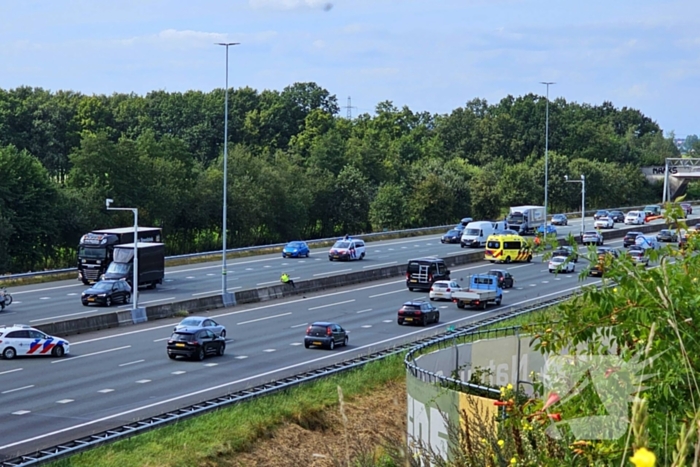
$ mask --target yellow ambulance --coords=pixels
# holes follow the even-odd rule
[[[532,259],[532,250],[527,240],[519,235],[508,234],[510,235],[492,235],[488,237],[485,252],[485,259],[493,263],[496,262],[502,263],[521,262],[525,261],[529,263]]]

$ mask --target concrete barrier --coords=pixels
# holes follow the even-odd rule
[[[325,277],[295,281],[296,288],[286,284],[243,290],[235,292],[236,304],[245,304],[262,302],[335,288],[403,276],[406,271],[406,263],[388,266],[341,274],[330,274]],[[48,323],[36,327],[51,335],[65,336],[132,324],[130,309],[120,312],[110,312],[86,317]],[[224,304],[221,295],[210,296],[151,306],[145,309],[149,320],[165,319],[175,316],[180,312],[195,313],[224,308]],[[479,249],[443,257],[448,268],[484,260],[484,251]],[[659,224],[627,227],[602,232],[604,239],[622,238],[629,231],[648,233],[660,230],[666,226]],[[700,223],[700,218],[686,221],[689,227]],[[564,238],[558,240],[560,244],[567,244],[568,240]],[[580,242],[578,235],[575,241]]]

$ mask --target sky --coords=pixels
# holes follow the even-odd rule
[[[215,42],[241,42],[229,51],[229,86],[280,90],[296,82],[314,82],[336,96],[345,116],[350,96],[352,114],[372,113],[377,103],[388,100],[398,107],[407,106],[415,112],[448,113],[477,97],[494,104],[508,95],[546,94],[542,81],[551,81],[550,98],[597,105],[610,100],[615,106],[636,108],[658,123],[668,136],[672,130],[678,138],[700,133],[700,27],[700,0],[216,0],[0,0],[0,89],[28,86],[93,94],[134,93],[143,95],[155,90],[179,92],[225,88],[225,49]]]

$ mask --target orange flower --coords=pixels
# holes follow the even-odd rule
[[[559,402],[560,398],[557,393],[553,392],[551,393],[550,393],[545,403],[542,408],[542,410],[544,410],[558,402]]]
[[[561,414],[557,413],[555,414],[548,414],[548,417],[553,420],[557,422],[561,421],[562,419]]]

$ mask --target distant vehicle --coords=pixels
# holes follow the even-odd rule
[[[547,236],[557,236],[557,230],[555,226],[550,224],[546,225],[540,225],[537,229],[537,233],[540,234],[545,234],[545,230]]]
[[[529,263],[532,259],[532,251],[529,245],[525,239],[519,235],[493,235],[488,238],[485,253],[485,260],[492,262],[506,263],[528,261]]]
[[[623,239],[623,247],[627,248],[628,247],[634,245],[636,237],[643,234],[642,232],[634,231],[629,231],[631,232],[627,232]]]
[[[679,203],[680,206],[684,211],[686,215],[686,216],[691,215],[692,215],[693,211],[693,208],[691,203],[686,202],[683,202]]]
[[[440,313],[438,309],[428,302],[420,300],[412,300],[404,303],[402,307],[398,311],[397,322],[399,325],[408,324],[418,324],[424,326],[431,323],[438,323],[440,318]]]
[[[338,240],[331,248],[328,255],[329,261],[338,260],[363,260],[365,256],[365,245],[363,241],[359,239],[348,238],[346,239]]]
[[[533,206],[528,205],[524,206],[515,206],[510,208],[510,212],[506,219],[510,229],[515,230],[521,235],[525,235],[529,233],[534,233],[539,226],[545,224],[545,215],[543,206]]]
[[[177,332],[189,328],[202,328],[211,330],[215,335],[226,338],[226,327],[207,317],[191,316],[185,318],[176,325],[175,326],[173,332]]]
[[[474,221],[473,218],[469,217],[466,217],[461,219],[460,224],[461,225],[464,227],[465,227],[470,223]]]
[[[607,217],[609,216],[609,212],[606,210],[597,210],[593,217],[595,221],[603,217]]]
[[[11,360],[18,356],[43,356],[60,357],[69,354],[70,349],[70,345],[68,341],[64,339],[46,334],[39,330],[27,325],[15,324],[10,326],[0,326],[0,354],[4,359]]]
[[[614,222],[611,218],[606,216],[607,217],[600,217],[594,221],[594,226],[596,228],[609,229],[614,228]]]
[[[582,244],[587,245],[589,244],[602,245],[604,244],[604,239],[601,233],[595,231],[587,231],[583,233],[582,238]]]
[[[635,238],[635,245],[644,249],[652,249],[656,250],[660,248],[660,246],[655,236],[647,235],[640,235]]]
[[[505,231],[509,229],[508,224],[505,220],[501,220],[503,221],[492,221],[493,229],[494,227],[495,232],[501,232]]]
[[[188,358],[193,358],[199,361],[203,360],[207,355],[214,355],[223,356],[225,351],[226,345],[225,338],[215,335],[211,330],[203,328],[187,328],[173,333],[167,343],[167,354],[170,359],[176,359],[179,355]]]
[[[282,252],[282,258],[298,258],[303,257],[308,258],[310,254],[310,249],[306,242],[300,241],[293,241],[284,246]]]
[[[92,304],[110,307],[115,303],[119,303],[126,304],[130,302],[132,289],[125,280],[103,280],[98,282],[86,290],[81,295],[81,301],[84,306]]]
[[[572,262],[577,263],[579,258],[579,255],[572,246],[566,245],[561,245],[552,252],[552,257],[561,256],[568,257]]]
[[[614,223],[624,223],[625,218],[625,214],[622,211],[616,210],[612,211],[609,211],[609,215],[607,216],[612,219]]]
[[[469,247],[481,247],[485,246],[489,236],[494,234],[495,230],[492,222],[486,221],[480,221],[476,222],[472,222],[467,225],[462,233],[460,244],[462,248]]]
[[[551,219],[551,224],[553,225],[566,226],[568,225],[568,218],[563,214],[554,214]]]
[[[304,343],[305,348],[309,348],[312,346],[327,348],[331,350],[340,345],[347,346],[349,339],[348,333],[343,327],[336,323],[323,321],[313,323],[307,328]]]
[[[447,232],[441,237],[441,243],[447,243],[451,244],[460,243],[461,238],[462,234],[462,231],[456,229],[452,229]]]
[[[506,229],[504,230],[500,230],[496,231],[495,235],[501,235],[506,236],[510,235],[519,236],[519,234],[517,231],[510,229]]]
[[[486,274],[492,275],[497,277],[501,288],[505,289],[514,287],[514,278],[511,273],[504,269],[491,269]]]
[[[163,243],[147,242],[139,242],[137,246],[138,262],[138,271],[137,278],[139,287],[143,286],[147,286],[152,289],[156,288],[158,284],[162,284],[165,273],[165,246]],[[113,252],[113,260],[102,277],[106,280],[125,280],[133,289],[134,244],[115,245]]]
[[[502,301],[503,292],[497,276],[488,274],[476,274],[469,277],[469,286],[461,291],[452,294],[452,300],[456,303],[458,308],[473,307],[478,307],[485,310],[489,304],[501,305]]]
[[[555,256],[550,259],[548,266],[549,273],[561,272],[562,273],[571,273],[575,272],[575,265],[573,261],[570,261],[568,257],[564,256]]]
[[[646,221],[646,217],[642,211],[629,211],[626,215],[624,221],[625,225],[643,225]]]
[[[133,244],[134,240],[134,227],[95,230],[82,236],[78,248],[78,278],[86,285],[96,282],[102,278],[113,258],[113,250],[116,245]],[[137,227],[138,243],[147,243],[151,242],[158,243],[162,242],[162,229],[153,227]]]
[[[628,253],[630,257],[635,264],[640,265],[645,267],[649,265],[649,258],[644,254],[646,250],[638,249],[634,249],[629,249]]]
[[[605,271],[606,259],[609,257],[615,259],[619,257],[619,252],[611,247],[603,247],[605,246],[596,248],[596,252],[598,256],[598,261],[594,264],[592,264],[589,270],[589,275],[602,277]]]
[[[644,207],[643,212],[647,213],[647,217],[656,216],[660,216],[661,214],[661,207],[658,205],[648,205]]]
[[[406,285],[410,292],[415,289],[424,290],[429,290],[434,282],[440,280],[450,280],[450,271],[447,267],[444,260],[440,258],[435,258],[430,257],[413,259],[408,261],[406,272]]]
[[[674,243],[678,242],[678,235],[676,230],[668,229],[662,229],[656,236],[657,241],[662,242],[674,242]]]
[[[450,280],[443,280],[434,282],[430,288],[429,294],[429,298],[431,301],[438,300],[452,300],[452,292],[459,291],[461,290],[461,286],[456,281]]]

